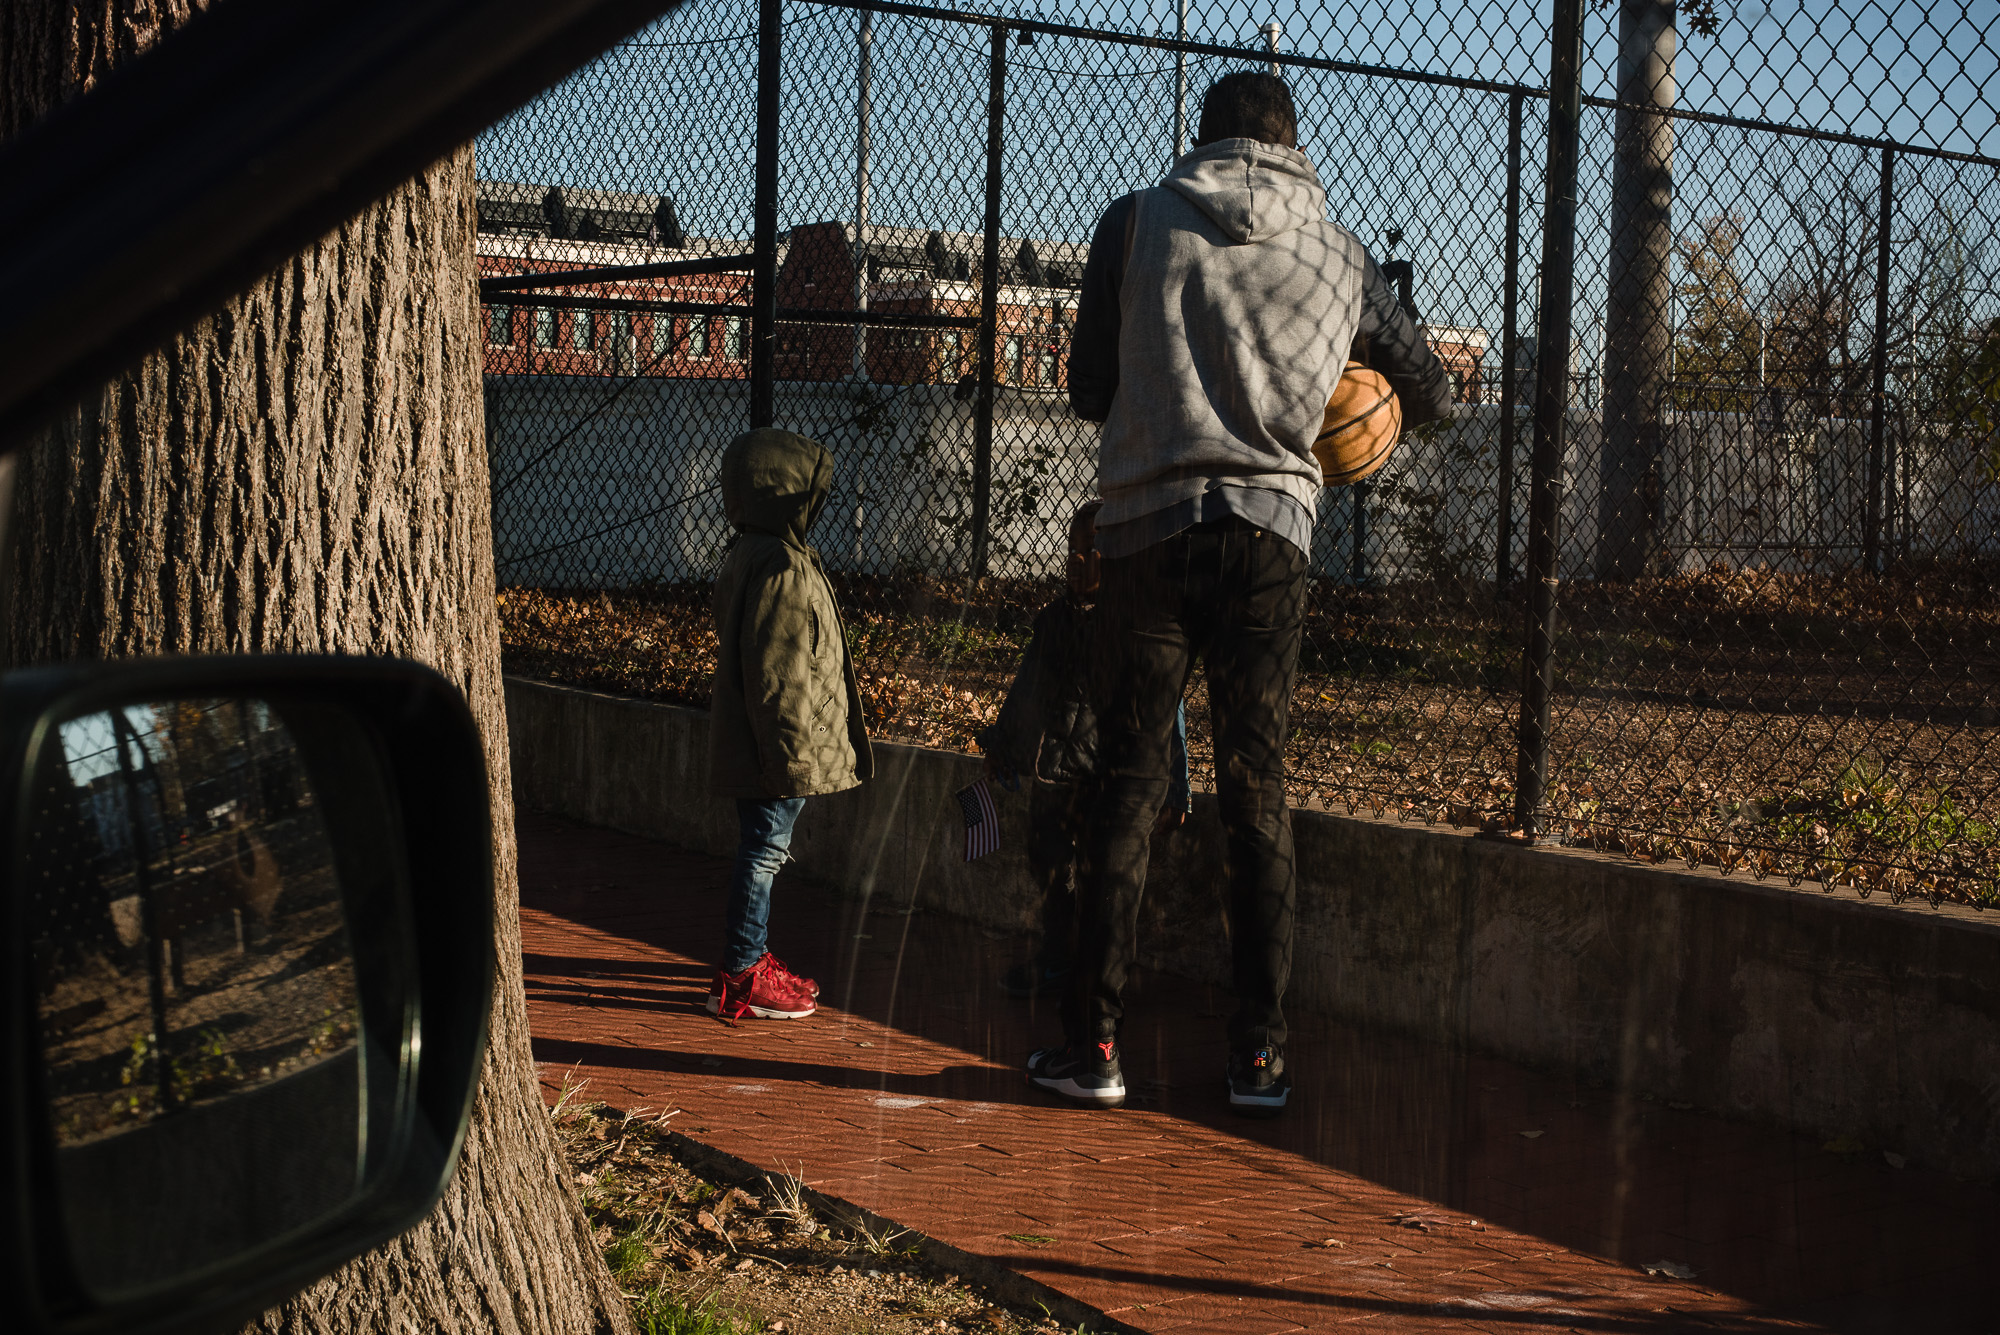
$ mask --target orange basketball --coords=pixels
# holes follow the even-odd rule
[[[1402,420],[1401,406],[1384,375],[1350,360],[1344,370],[1326,410],[1322,428],[1313,445],[1314,456],[1321,465],[1325,487],[1348,485],[1365,479],[1384,466],[1397,440]]]

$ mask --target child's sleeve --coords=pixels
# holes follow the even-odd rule
[[[1045,725],[1044,698],[1046,694],[1048,663],[1046,613],[1036,618],[1034,630],[995,722],[976,736],[981,751],[993,759],[997,767],[1017,773],[1033,774]]]
[[[1169,788],[1165,810],[1181,813],[1192,812],[1190,771],[1186,741],[1186,709],[1184,697],[1177,706],[1174,725],[1170,737],[1169,764]]]
[[[810,592],[797,569],[781,569],[754,583],[747,591],[738,635],[746,710],[759,753],[759,769],[772,792],[787,793],[795,782],[810,775],[812,755],[810,677],[815,635],[834,633],[834,627],[817,627]]]

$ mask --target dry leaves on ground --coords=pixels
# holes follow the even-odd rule
[[[734,1335],[789,1331],[804,1335],[910,1335],[979,1331],[1005,1335],[1051,1335],[1064,1329],[1040,1313],[1024,1313],[995,1302],[979,1287],[919,1257],[908,1235],[823,1219],[811,1208],[796,1177],[777,1175],[761,1193],[707,1180],[676,1159],[667,1132],[674,1113],[620,1112],[588,1099],[584,1085],[566,1082],[551,1116],[583,1207],[608,1265],[631,1301],[641,1335]]]

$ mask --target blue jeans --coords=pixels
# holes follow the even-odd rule
[[[733,975],[755,964],[765,953],[772,881],[786,859],[794,828],[806,798],[738,799],[739,842],[732,874],[727,912],[723,968]]]

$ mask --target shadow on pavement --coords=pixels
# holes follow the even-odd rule
[[[1297,1083],[1290,1111],[1275,1122],[1246,1121],[1228,1113],[1222,1076],[1227,990],[1175,977],[1143,974],[1133,985],[1124,1042],[1130,1108],[1167,1116],[1183,1127],[1164,1150],[1149,1129],[1146,1162],[1166,1173],[1183,1161],[1224,1179],[1240,1161],[1245,1198],[1283,1187],[1267,1152],[1278,1151],[1433,1204],[1442,1216],[1416,1222],[1410,1237],[1486,1223],[1636,1267],[1666,1259],[1695,1270],[1703,1286],[1768,1308],[1760,1317],[1702,1313],[1703,1329],[1770,1329],[1773,1316],[1855,1331],[1995,1330],[1986,1252],[2000,1215],[1993,1189],[1861,1156],[1834,1155],[1801,1137],[1635,1099],[1552,1074],[1315,1015],[1294,1015],[1288,1055]],[[625,1015],[658,1039],[620,1043],[537,1034],[537,1057],[547,1063],[878,1093],[891,1103],[956,1101],[1045,1112],[1055,1106],[1024,1084],[1019,1068],[1030,1048],[1059,1037],[1053,1003],[1009,1000],[996,984],[1024,943],[976,924],[931,913],[877,912],[794,877],[781,877],[773,905],[772,943],[795,968],[822,982],[821,1015],[795,1025],[748,1021],[737,1035],[702,1009],[720,931],[725,862],[547,818],[522,817],[522,905],[599,935],[608,953],[530,951],[524,956],[533,1006]],[[1505,1320],[1523,1329],[1685,1330],[1687,1313],[1568,1313],[1559,1284],[1545,1300],[1513,1299]],[[1181,1274],[1175,1282],[1190,1293],[1273,1295],[1273,1283]],[[1135,1123],[1126,1112],[1078,1112],[1053,1124],[1104,1139]],[[1352,1314],[1453,1310],[1450,1304],[1342,1296]],[[1017,1259],[1046,1274],[1069,1267],[1103,1279],[1108,1268],[1039,1251]],[[742,1049],[742,1033],[767,1047],[812,1045],[811,1059]],[[616,958],[620,941],[671,957]],[[1138,1268],[1131,1282],[1158,1283],[1159,1275]]]

